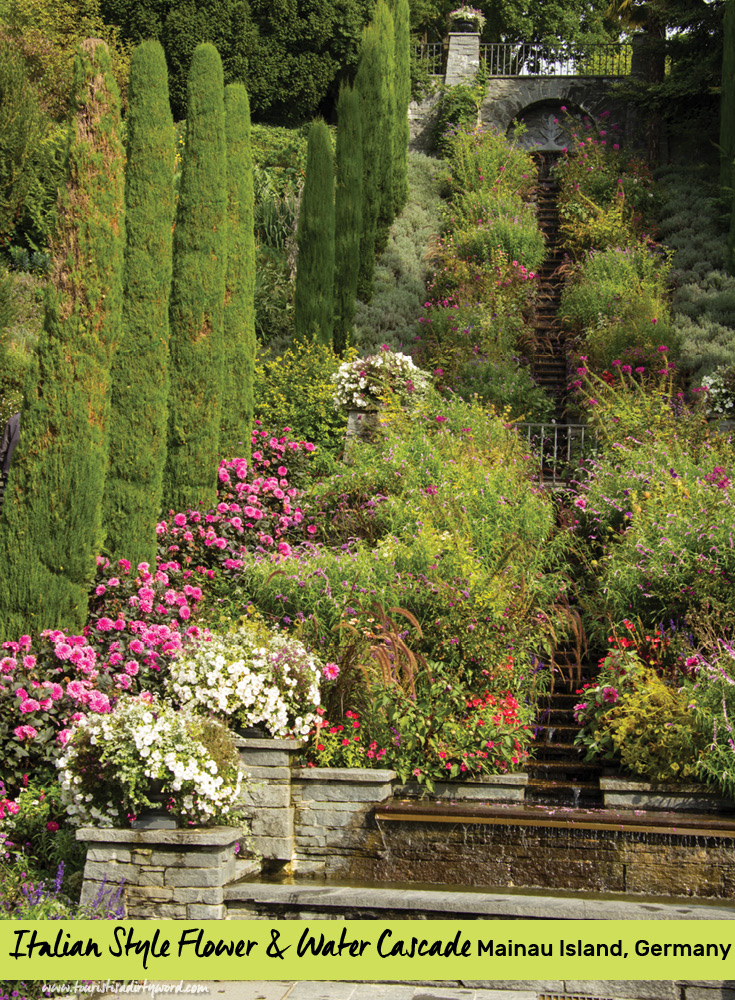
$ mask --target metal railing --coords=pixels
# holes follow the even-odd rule
[[[517,433],[528,441],[530,450],[540,459],[542,483],[553,487],[565,485],[570,479],[579,475],[581,462],[595,454],[598,446],[598,436],[595,430],[584,424],[529,423],[524,422],[514,425]]]
[[[443,42],[424,42],[415,44],[414,48],[415,56],[418,60],[426,63],[429,75],[440,76],[444,76],[446,65],[446,44]]]
[[[604,43],[581,49],[570,47],[553,47],[538,43],[490,43],[481,45],[481,57],[489,76],[519,77],[524,76],[561,77],[565,76],[622,77],[630,74],[632,47],[629,43]]]

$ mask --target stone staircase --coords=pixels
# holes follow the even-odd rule
[[[554,397],[556,405],[555,419],[560,423],[564,420],[566,411],[567,365],[563,333],[558,316],[563,281],[558,271],[565,255],[560,245],[557,200],[559,188],[558,183],[549,175],[556,158],[553,154],[537,154],[539,172],[536,198],[537,202],[537,218],[548,248],[546,257],[538,272],[539,281],[532,325],[534,330],[535,346],[532,370],[536,383]]]

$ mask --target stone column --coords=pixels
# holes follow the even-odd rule
[[[236,878],[235,846],[243,834],[242,828],[233,827],[212,827],[207,828],[155,829],[143,830],[96,828],[82,828],[77,831],[77,840],[87,842],[88,848],[81,899],[81,905],[91,905],[104,889],[114,891],[123,880],[123,897],[127,919],[225,919],[224,886]]]
[[[249,820],[253,846],[264,859],[291,862],[294,850],[294,814],[291,797],[291,772],[295,758],[303,749],[306,741],[291,739],[260,739],[236,738],[243,769],[248,777],[243,783],[240,805]]]
[[[480,68],[480,35],[476,33],[450,33],[445,82],[447,86],[471,82]]]

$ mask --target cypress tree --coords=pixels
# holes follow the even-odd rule
[[[408,113],[411,91],[410,64],[410,10],[408,0],[395,0],[394,17],[395,39],[395,87],[396,113],[394,139],[394,211],[397,216],[402,210],[408,201],[408,170],[407,157],[409,142],[409,124]]]
[[[389,228],[395,215],[394,148],[394,141],[396,124],[395,61],[395,36],[393,18],[385,0],[379,0],[376,8],[375,17],[379,35],[380,62],[383,78],[381,117],[379,133],[379,179],[380,201],[376,251],[381,252],[387,241]]]
[[[382,121],[382,112],[385,102],[385,81],[380,62],[381,52],[378,29],[374,21],[364,29],[359,65],[355,83],[359,95],[362,121],[363,163],[362,224],[360,247],[360,265],[358,279],[358,296],[363,301],[368,301],[372,297],[378,215],[380,206],[380,132]]]
[[[340,90],[337,110],[338,114],[336,149],[335,242],[335,296],[334,347],[339,354],[343,353],[349,341],[354,320],[360,253],[360,235],[362,228],[362,196],[363,166],[360,98],[356,90],[344,84]]]
[[[21,417],[21,439],[14,456],[0,521],[0,635],[14,639],[24,632],[51,627],[81,628],[86,618],[88,589],[102,541],[101,510],[107,459],[106,427],[108,418],[110,360],[120,332],[124,233],[124,203],[123,150],[119,135],[119,97],[106,44],[93,38],[81,43],[75,59],[72,115],[66,161],[68,178],[61,193],[52,277],[46,295],[44,326],[27,378]]]
[[[294,305],[294,334],[296,339],[304,341],[315,339],[324,344],[332,345],[334,299],[335,226],[334,205],[334,160],[328,128],[322,120],[316,120],[310,127],[307,150],[306,174],[297,227],[297,240],[298,250]]]
[[[125,183],[126,234],[122,340],[113,358],[111,375],[110,464],[105,492],[104,511],[108,551],[116,558],[124,557],[136,565],[143,560],[154,566],[156,551],[156,524],[161,512],[162,480],[166,456],[168,378],[169,306],[173,209],[174,132],[168,94],[167,69],[163,48],[157,41],[147,41],[134,50],[130,67],[127,152]]]
[[[732,199],[733,175],[733,166],[735,162],[735,0],[727,0],[724,8],[721,95],[720,134],[720,188],[728,189],[728,199]]]
[[[254,308],[255,272],[255,249],[253,223],[253,177],[250,141],[250,111],[247,91],[242,84],[229,84],[225,90],[225,125],[227,153],[228,211],[226,285],[224,315],[224,354],[220,450],[224,456],[250,456],[250,442],[253,414],[253,378],[256,342]]]
[[[170,309],[170,381],[167,461],[164,476],[164,502],[181,511],[202,504],[214,506],[216,495],[223,357],[223,309],[225,292],[227,187],[223,72],[220,58],[214,46],[206,42],[195,49],[188,78],[187,139],[183,159],[173,244],[173,264]]]

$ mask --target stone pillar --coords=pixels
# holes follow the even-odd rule
[[[296,812],[296,830],[294,860],[294,870],[302,874],[338,875],[348,869],[352,858],[365,850],[368,815],[374,807],[392,796],[396,771],[373,769],[304,768],[293,774],[292,795]]]
[[[242,829],[235,827],[134,830],[130,829],[80,828],[76,834],[77,840],[88,843],[88,848],[81,899],[82,906],[92,904],[103,888],[114,889],[124,880],[123,897],[127,919],[225,919],[224,887],[236,877],[235,845],[243,835]]]
[[[450,33],[445,81],[447,86],[471,82],[480,68],[480,35],[476,33]]]
[[[260,739],[236,738],[243,769],[249,778],[244,781],[239,805],[249,820],[253,846],[265,860],[291,861],[294,850],[294,815],[291,797],[291,773],[295,756],[302,751],[306,741],[290,739]]]

